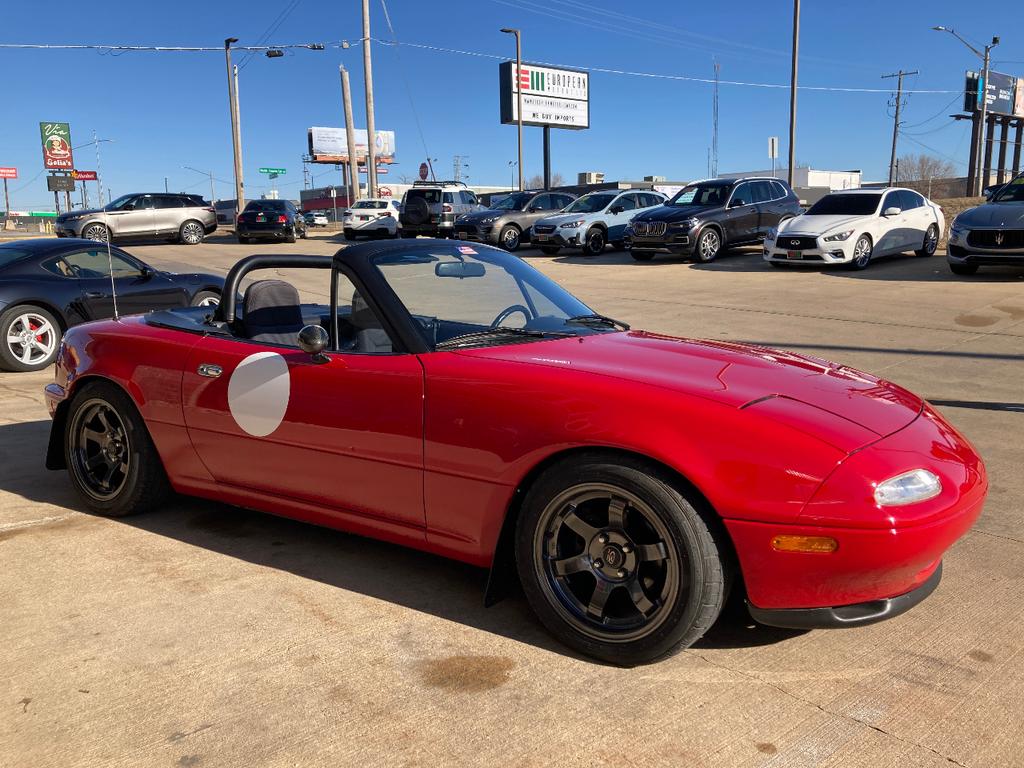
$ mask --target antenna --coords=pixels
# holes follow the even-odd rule
[[[109,221],[106,216],[105,208],[103,216],[106,233],[106,241],[108,260],[108,270],[110,277],[114,313],[113,318],[115,321],[119,319],[119,315],[116,291],[116,285],[113,273],[111,245],[111,231],[109,227]]]

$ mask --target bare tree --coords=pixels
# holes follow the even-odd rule
[[[957,177],[957,172],[954,163],[944,159],[924,154],[909,154],[900,157],[898,162],[899,176],[899,181],[925,181],[933,179],[943,179]]]
[[[544,180],[542,174],[535,174],[526,180],[526,186],[530,189],[542,189],[544,186]],[[557,187],[564,186],[565,182],[564,177],[558,172],[552,174],[551,179],[551,187]]]

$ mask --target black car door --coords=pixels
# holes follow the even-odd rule
[[[62,257],[70,272],[78,280],[84,312],[90,319],[102,319],[114,316],[114,297],[116,292],[118,314],[124,315],[188,305],[188,291],[170,276],[153,270],[119,249],[111,247],[109,257],[105,246],[98,246],[68,253]]]
[[[735,187],[723,216],[722,222],[725,230],[725,243],[745,242],[755,238],[758,225],[758,209],[753,200],[753,187],[751,182],[742,182]]]

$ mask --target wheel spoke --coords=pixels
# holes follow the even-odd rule
[[[21,345],[22,341],[20,335],[8,335],[7,340],[8,344],[16,344]]]
[[[594,537],[597,533],[597,529],[590,525],[576,514],[576,509],[575,505],[571,505],[563,518],[562,522],[573,531],[587,541]]]
[[[629,585],[629,594],[632,601],[635,606],[640,613],[646,616],[656,605],[645,595],[639,579],[634,579]]]
[[[667,549],[663,542],[659,542],[654,544],[646,544],[638,545],[636,550],[638,559],[642,562],[649,562],[665,560],[668,556]]]
[[[104,454],[100,453],[86,459],[85,466],[90,470],[94,471],[99,468],[107,466],[107,462],[105,458]]]
[[[52,325],[48,321],[44,321],[38,328],[34,329],[34,332],[37,337],[46,335],[52,333],[53,329]]]
[[[85,427],[82,432],[82,436],[86,441],[98,444],[102,444],[106,436],[102,433],[87,427]]]
[[[32,352],[32,348],[33,348],[31,344],[24,344],[22,349],[22,353],[20,357],[20,361],[24,363],[29,363],[31,360]]]
[[[581,554],[553,561],[552,566],[556,575],[563,576],[590,570],[590,561],[586,554]]]
[[[608,515],[609,520],[608,524],[610,528],[615,528],[620,529],[624,528],[624,516],[626,505],[626,501],[618,497],[613,497],[609,500]]]
[[[109,422],[103,409],[98,409],[96,413],[96,417],[101,424],[104,430],[108,432],[112,430]]]
[[[612,583],[599,578],[597,582],[589,604],[587,608],[588,614],[598,619],[603,619],[607,600],[611,593],[618,585]]]

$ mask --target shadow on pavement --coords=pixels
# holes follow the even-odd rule
[[[587,661],[553,639],[534,616],[519,591],[489,609],[482,604],[487,571],[415,550],[267,514],[194,498],[174,497],[160,510],[124,518],[114,518],[116,522],[257,565],[268,567],[399,605],[538,647],[547,651]],[[50,424],[47,420],[0,425],[0,445],[20,447],[0,468],[0,489],[35,502],[52,504],[85,512],[65,473],[46,470],[43,465]],[[696,647],[705,648],[753,647],[781,641],[800,633],[754,625],[741,602],[733,599],[718,622]]]

